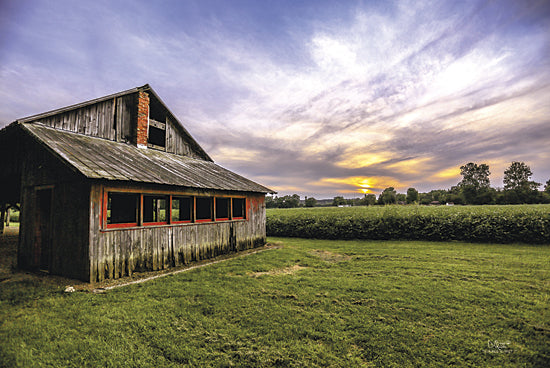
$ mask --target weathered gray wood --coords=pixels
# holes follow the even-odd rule
[[[156,270],[161,270],[216,256],[265,244],[265,205],[263,195],[250,195],[249,197],[250,204],[247,214],[247,220],[230,221],[206,223],[153,226],[146,226],[129,229],[116,229],[110,230],[90,229],[91,233],[95,232],[97,236],[90,236],[97,244],[90,248],[94,248],[103,242],[106,254],[102,257],[98,254],[97,275],[91,275],[92,280],[102,280],[101,269],[107,269],[105,277],[110,278],[117,278],[130,275],[135,271]]]
[[[241,176],[223,168],[210,161],[194,159],[177,155],[169,155],[159,151],[144,149],[103,139],[97,139],[30,124],[23,127],[44,140],[45,144],[65,159],[68,163],[88,177],[94,179],[100,179],[145,182],[199,188],[205,188],[217,190],[236,190],[246,192],[270,192],[272,191]]]
[[[137,115],[132,111],[137,110],[136,100],[135,95],[130,95],[117,98],[117,105],[116,109],[117,121],[117,125],[120,126],[120,139],[117,141],[126,142],[135,142],[135,126],[134,128],[135,123],[134,120]]]
[[[166,130],[166,123],[157,121],[152,119],[149,119],[149,125],[155,127],[159,129]]]
[[[214,164],[159,100],[155,102],[156,115],[165,121],[154,122],[150,125],[166,129],[166,151],[173,154],[153,150],[139,149],[134,145],[117,143],[132,141],[135,137],[135,121],[137,114],[136,93],[124,94],[50,114],[44,114],[30,123],[18,124],[18,129],[33,143],[24,149],[18,171],[21,177],[21,220],[19,263],[25,267],[36,267],[36,225],[33,219],[37,210],[36,187],[49,187],[52,192],[52,205],[61,215],[52,220],[53,240],[51,272],[94,282],[130,275],[137,270],[159,270],[262,244],[265,240],[265,210],[262,206],[263,195],[268,189]],[[108,190],[131,188],[144,193],[148,191],[185,195],[247,195],[252,204],[248,210],[247,219],[236,221],[156,226],[142,226],[130,229],[104,229],[102,209],[105,191],[103,185],[109,185]]]

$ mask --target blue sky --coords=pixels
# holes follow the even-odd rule
[[[468,162],[489,163],[493,187],[502,186],[502,174],[512,161],[525,161],[533,171],[533,179],[544,184],[550,177],[550,2],[544,1],[228,1],[24,1],[0,0],[0,128],[20,118],[149,83],[216,162],[278,191],[280,195],[296,193],[321,198],[361,196],[365,192],[378,193],[389,185],[404,193],[409,186],[424,191],[449,188],[460,181],[459,167]]]

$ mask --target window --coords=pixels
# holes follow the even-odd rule
[[[114,192],[106,191],[104,196],[103,217],[102,225],[106,228],[120,228],[144,226],[191,223],[202,223],[218,221],[241,220],[246,219],[246,198],[212,197],[200,196],[142,193]]]
[[[149,118],[148,146],[148,147],[157,149],[164,150],[166,146],[166,124]]]
[[[196,218],[197,222],[213,221],[213,201],[211,197],[196,197]]]
[[[235,219],[245,219],[246,200],[245,198],[232,198],[232,218]]]
[[[193,204],[193,197],[172,197],[171,220],[173,222],[192,222]]]
[[[143,223],[167,223],[167,196],[161,196],[143,195]]]
[[[152,145],[161,147],[165,147],[165,145],[166,131],[150,126],[149,129],[149,134],[148,143],[152,144]]]
[[[138,194],[118,193],[109,192],[108,194],[106,214],[106,221],[107,225],[118,225],[116,227],[121,225],[132,226],[136,226],[138,221],[139,195]]]
[[[230,199],[228,198],[215,198],[216,214],[216,220],[229,220],[230,208]]]

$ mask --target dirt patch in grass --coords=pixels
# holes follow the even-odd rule
[[[334,253],[329,251],[319,250],[314,250],[309,253],[311,254],[317,257],[318,257],[324,261],[331,262],[335,262],[333,263],[347,261],[351,259],[351,257],[347,255],[343,254]]]
[[[293,274],[303,269],[307,268],[297,264],[295,265],[283,268],[274,269],[269,271],[263,272],[259,272],[249,273],[248,275],[252,277],[257,277],[265,275],[275,276],[280,275],[288,275]]]

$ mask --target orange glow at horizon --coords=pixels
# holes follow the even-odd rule
[[[346,178],[324,178],[320,181],[313,184],[319,186],[328,186],[333,187],[342,186],[353,187],[354,190],[347,190],[343,188],[339,189],[339,191],[348,193],[353,192],[365,194],[376,193],[371,189],[380,189],[381,192],[384,188],[391,187],[397,188],[406,186],[406,184],[398,182],[396,179],[389,177],[348,177]]]

